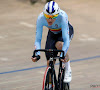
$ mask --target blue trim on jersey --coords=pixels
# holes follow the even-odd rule
[[[54,10],[54,6],[55,2],[53,2],[52,9],[52,13]]]

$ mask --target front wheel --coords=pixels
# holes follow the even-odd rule
[[[51,67],[47,67],[44,75],[43,84],[42,90],[56,90],[56,87],[55,82],[54,79],[55,81],[54,77],[54,73],[52,76],[51,71]],[[50,85],[49,81],[50,82],[51,82],[51,87]],[[50,81],[50,80],[51,80],[52,81]]]
[[[43,85],[42,90],[49,90],[49,79],[50,67],[47,67],[44,75],[43,81]]]
[[[66,83],[62,82],[64,81],[65,69],[65,68],[64,66],[60,75],[59,82],[59,90],[70,90],[70,83]]]

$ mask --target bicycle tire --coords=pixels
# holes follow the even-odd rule
[[[51,74],[51,67],[47,67],[44,75],[43,84],[42,90],[49,90],[49,77]],[[52,79],[51,83],[52,81],[52,89],[50,90],[57,90],[55,88],[54,75],[53,75]]]
[[[63,69],[60,75],[60,79],[59,84],[60,85],[59,90],[70,90],[70,84],[69,83],[65,83],[63,82],[64,78],[65,71],[65,67],[63,67]]]
[[[63,69],[59,75],[59,90],[64,90],[64,81],[63,83],[64,77],[64,69],[65,71],[64,67]]]
[[[48,85],[49,88],[49,82],[48,81],[49,79],[48,78],[49,78],[50,67],[47,67],[44,74],[44,78],[43,78],[43,87],[42,87],[42,90],[46,90],[46,86]],[[47,80],[48,79],[48,80]],[[48,90],[48,89],[47,90]]]

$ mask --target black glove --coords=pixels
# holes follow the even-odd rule
[[[40,55],[35,56],[32,56],[33,58],[36,57],[37,61],[38,60],[40,59]]]

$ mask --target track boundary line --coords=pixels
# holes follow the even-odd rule
[[[0,74],[4,74],[13,73],[17,72],[30,70],[35,69],[43,68],[47,66],[48,65],[45,65],[41,66],[34,67],[23,69],[10,71],[5,72],[1,72]],[[86,58],[79,59],[71,60],[71,63],[76,62],[88,60],[97,59],[95,58],[100,58],[100,55],[96,56],[94,56]],[[56,65],[60,64],[58,63],[54,64]]]

